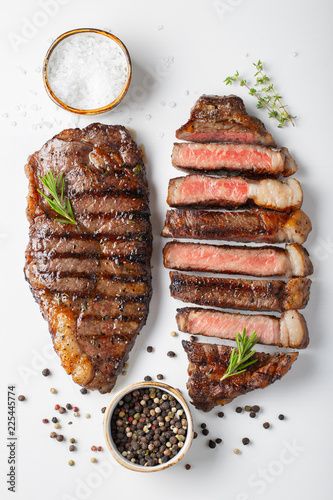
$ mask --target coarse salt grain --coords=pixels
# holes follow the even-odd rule
[[[48,64],[48,78],[49,84],[55,95],[66,104],[74,108],[85,110],[94,109],[106,106],[115,100],[122,92],[127,82],[129,74],[129,64],[124,50],[113,40],[103,35],[95,33],[79,33],[66,38],[56,46],[50,56]]]

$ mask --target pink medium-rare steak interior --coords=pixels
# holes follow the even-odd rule
[[[164,266],[171,269],[193,271],[200,271],[261,276],[305,276],[312,273],[313,269],[307,252],[301,245],[295,244],[287,245],[286,249],[266,246],[262,247],[233,246],[223,245],[214,245],[195,243],[189,243],[173,241],[166,244],[163,251],[164,262]]]
[[[304,348],[308,345],[309,338],[306,323],[303,316],[299,312],[294,310],[288,311],[282,314],[281,318],[269,315],[255,314],[251,315],[247,314],[228,313],[212,309],[194,308],[186,307],[177,310],[176,322],[179,330],[194,335],[201,335],[223,339],[234,340],[237,333],[243,331],[244,327],[250,335],[254,330],[257,335],[259,343],[283,347]]]
[[[285,181],[280,181],[276,179],[263,179],[258,181],[247,179],[240,177],[216,177],[194,174],[169,180],[168,195],[167,202],[171,207],[194,206],[203,206],[222,207],[226,208],[233,207],[240,207],[250,203],[267,208],[278,210],[288,210],[301,207],[303,196],[302,190],[298,181],[294,179],[289,179]]]
[[[228,142],[241,143],[260,144],[274,146],[275,144],[271,135],[260,120],[247,114],[243,101],[238,96],[232,95],[227,96],[207,95],[202,95],[196,102],[192,109],[190,118],[186,124],[176,131],[176,136],[178,139],[198,142]]]
[[[190,143],[175,143],[173,148],[172,157],[172,164],[177,167],[199,170],[218,170],[245,171],[250,173],[270,175],[281,175],[288,176],[294,173],[297,169],[296,165],[286,149],[276,149],[255,145],[244,144]]]

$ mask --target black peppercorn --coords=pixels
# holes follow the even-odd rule
[[[27,398],[23,395],[19,395],[18,397],[18,401],[25,401],[26,399]]]
[[[250,442],[249,438],[245,437],[242,439],[243,446],[244,445],[248,445]]]
[[[151,346],[147,346],[146,350],[147,350],[148,353],[152,353],[153,351],[153,347]]]
[[[152,381],[152,377],[151,377],[147,375],[147,376],[144,377],[144,381],[148,382],[151,381]]]
[[[208,441],[208,446],[213,449],[217,446],[216,445],[215,441],[211,440]]]
[[[81,388],[80,390],[81,394],[87,394],[88,392],[89,391],[85,388]]]
[[[256,413],[252,411],[249,413],[250,418],[255,418],[256,417]]]
[[[157,374],[157,379],[159,380],[163,380],[164,378],[163,374]]]
[[[176,356],[176,353],[172,351],[168,351],[167,354],[167,356],[172,358]]]
[[[216,437],[215,442],[218,444],[222,443],[222,439],[221,438],[217,438]]]
[[[267,429],[270,427],[270,423],[268,422],[264,422],[263,425],[264,428]]]
[[[235,413],[242,413],[243,410],[242,407],[236,407],[235,411],[237,412]]]
[[[202,431],[202,433],[205,437],[206,436],[209,434],[209,430],[206,428],[205,427]]]
[[[185,467],[186,470],[190,470],[191,469],[191,465],[190,464],[186,464]]]
[[[278,418],[280,419],[278,420],[284,420],[285,418],[286,417],[282,414],[279,414]]]
[[[260,411],[260,407],[257,405],[255,405],[251,407],[251,410],[256,413],[258,413]]]
[[[51,372],[50,371],[48,368],[46,368],[42,370],[42,375],[46,377],[47,376],[49,376]]]
[[[217,415],[219,418],[223,418],[224,417],[224,413],[225,412],[221,411],[217,413]]]

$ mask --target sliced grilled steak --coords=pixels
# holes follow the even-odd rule
[[[282,312],[287,310],[303,308],[308,303],[311,280],[307,278],[293,278],[286,282],[279,280],[257,280],[214,278],[189,275],[176,272],[170,272],[171,283],[170,290],[172,297],[182,301],[200,305],[234,309],[268,311],[273,311]]]
[[[49,326],[54,346],[64,368],[77,384],[104,392],[111,390],[134,343],[136,337],[146,320],[151,292],[150,258],[152,237],[149,217],[148,190],[141,152],[124,127],[93,124],[85,128],[65,130],[46,143],[41,150],[31,156],[25,169],[29,180],[29,192],[27,213],[30,224],[30,239],[26,253],[25,273],[33,294]],[[38,193],[38,189],[44,190],[39,179],[48,171],[64,174],[67,196],[71,199],[77,225],[60,224],[56,220],[56,215]]]
[[[173,241],[166,244],[163,251],[164,263],[165,267],[172,269],[187,271],[201,271],[232,274],[240,274],[258,276],[307,276],[313,272],[313,268],[307,252],[300,244],[293,244],[287,245],[285,249],[267,246],[261,247],[232,246],[222,245],[213,245]]]
[[[209,211],[184,209],[182,210],[168,210],[164,227],[162,233],[163,237],[190,238],[212,240],[220,240],[244,242],[273,243],[281,243],[286,242],[303,244],[311,230],[311,222],[307,215],[301,210],[296,210],[290,213],[280,212],[262,209],[256,209],[237,211]]]
[[[267,175],[276,176],[278,175],[289,176],[296,172],[298,167],[286,148],[279,149],[269,148],[263,146],[244,144],[225,144],[209,143],[205,144],[195,143],[175,143],[173,148],[172,157],[172,164],[177,167],[194,170],[207,171],[222,171],[241,172],[246,174]]]
[[[272,354],[257,352],[255,355],[257,362],[252,365],[243,373],[220,381],[228,366],[232,348],[228,346],[183,341],[182,343],[189,360],[188,372],[189,378],[187,385],[189,395],[192,400],[195,407],[204,411],[210,411],[214,406],[227,404],[238,396],[259,388],[264,388],[278,380],[287,373],[298,356],[298,352],[286,353],[276,353]]]
[[[244,314],[228,313],[212,309],[194,308],[182,308],[177,310],[177,314],[176,319],[179,330],[190,334],[234,340],[237,333],[242,332],[244,328],[251,334],[254,330],[257,335],[259,343],[282,347],[301,348],[307,347],[309,340],[307,325],[303,316],[297,310],[291,310],[282,314],[281,318],[268,315],[248,315]]]
[[[300,208],[302,204],[303,193],[299,182],[293,178],[283,182],[273,179],[263,179],[258,181],[246,179],[241,177],[214,177],[203,175],[188,175],[188,176],[171,179],[169,182],[167,203],[172,207],[183,207],[187,206],[191,207],[221,207],[225,208],[240,207],[252,204],[262,207],[282,211],[293,209]]]
[[[261,144],[271,146],[275,145],[273,138],[267,131],[261,121],[247,114],[244,104],[241,98],[233,95],[226,96],[208,95],[203,95],[197,101],[191,111],[191,115],[189,121],[176,132],[176,138],[183,140],[199,142],[227,142],[257,144]]]

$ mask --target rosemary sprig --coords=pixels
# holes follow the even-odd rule
[[[55,212],[62,217],[56,219],[59,223],[64,224],[71,224],[75,225],[76,223],[75,217],[73,211],[69,198],[65,196],[64,192],[65,188],[65,182],[64,177],[62,173],[55,177],[52,171],[48,171],[43,177],[39,178],[44,187],[48,190],[49,194],[46,193],[38,189],[39,194],[46,200],[49,205]]]
[[[253,347],[257,341],[257,336],[254,331],[249,337],[246,333],[246,329],[244,328],[242,333],[237,333],[235,338],[237,346],[237,348],[233,348],[230,355],[229,364],[225,372],[219,381],[222,381],[228,378],[245,372],[248,367],[257,362],[257,359],[253,359],[253,355],[254,355],[256,351],[252,350]]]
[[[260,109],[264,108],[267,109],[269,118],[277,120],[279,129],[290,123],[294,126],[296,117],[292,115],[288,112],[287,107],[283,102],[282,96],[277,91],[269,76],[264,72],[264,66],[263,61],[259,60],[253,64],[255,71],[254,77],[255,81],[253,85],[247,80],[241,77],[240,73],[237,71],[232,75],[225,78],[224,83],[227,85],[231,85],[238,82],[240,86],[245,87],[249,90],[249,94],[257,98],[257,108]]]

